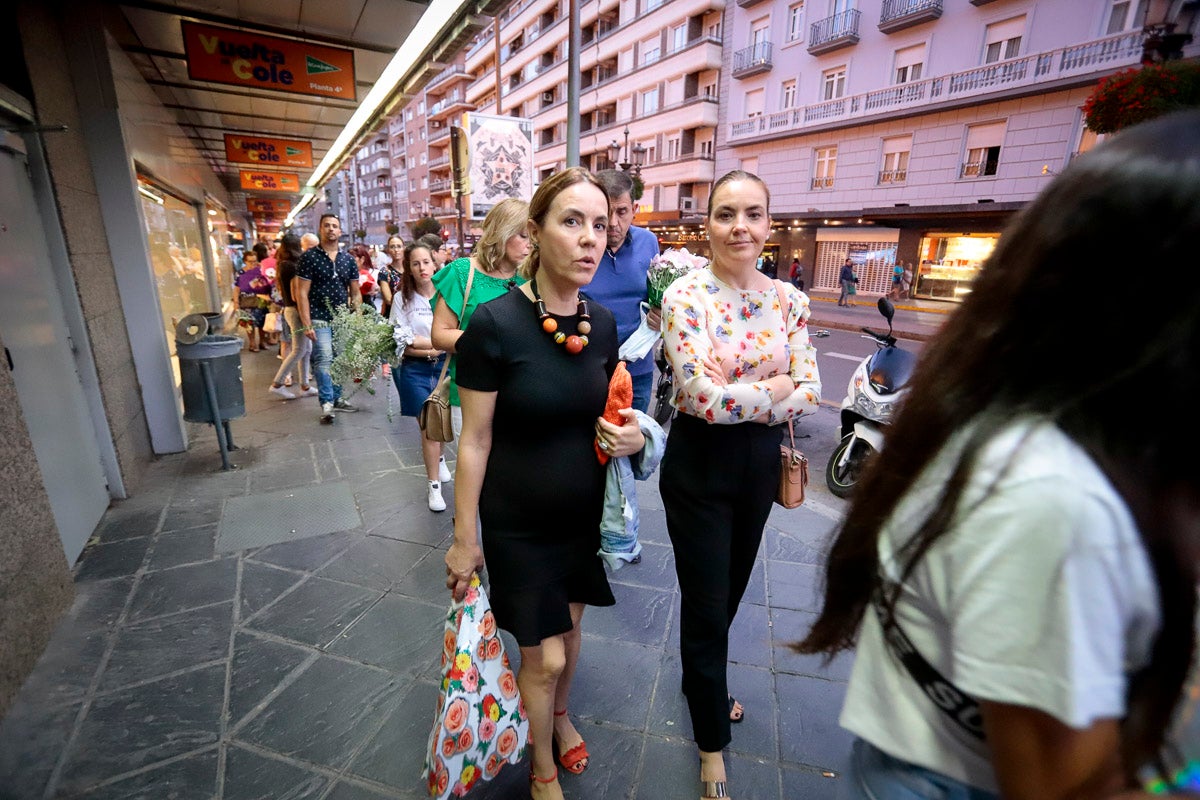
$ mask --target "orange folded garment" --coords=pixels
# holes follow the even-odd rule
[[[632,408],[633,393],[632,379],[624,361],[619,361],[610,380],[607,402],[602,418],[616,425],[624,425],[624,419],[618,412],[622,409]],[[610,456],[600,449],[598,443],[594,441],[593,446],[600,463],[607,464]]]

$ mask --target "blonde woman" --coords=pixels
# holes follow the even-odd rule
[[[494,206],[484,219],[482,236],[471,256],[457,259],[447,264],[432,277],[436,293],[432,302],[434,309],[432,339],[434,347],[451,354],[449,372],[452,381],[450,392],[455,434],[461,433],[461,411],[456,376],[456,344],[478,306],[504,294],[526,281],[517,274],[517,268],[529,253],[528,204],[520,199],[506,199]],[[474,273],[470,292],[464,309],[467,281],[473,269]]]

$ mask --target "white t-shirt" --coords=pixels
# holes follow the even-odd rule
[[[1160,622],[1155,578],[1133,520],[1123,500],[1085,451],[1051,423],[1026,419],[1002,428],[982,449],[950,531],[927,552],[904,587],[896,607],[896,621],[921,655],[947,679],[976,698],[1040,709],[1075,729],[1125,714],[1126,675],[1146,663]],[[923,692],[886,647],[873,609],[867,609],[840,724],[893,756],[993,792],[998,789],[986,745],[963,732]],[[879,547],[884,573],[895,582],[901,573],[893,555],[927,517],[955,463],[965,437],[961,435],[947,445],[904,496],[883,531]]]
[[[399,355],[403,355],[404,348],[413,343],[416,337],[431,338],[431,329],[433,317],[433,310],[429,298],[424,297],[415,291],[408,302],[402,302],[402,297],[398,292],[390,310],[389,321],[394,327],[394,337],[397,343]]]

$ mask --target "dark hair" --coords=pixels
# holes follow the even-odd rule
[[[707,208],[707,214],[711,216],[713,208],[713,199],[719,188],[730,182],[746,180],[758,183],[762,188],[766,196],[767,202],[767,211],[769,216],[770,193],[769,189],[764,181],[755,174],[740,169],[728,172],[716,181],[713,185],[708,197]]]
[[[595,186],[604,193],[607,202],[608,196],[600,182],[589,171],[582,167],[573,167],[557,173],[542,182],[535,193],[529,205],[529,220],[540,227],[544,226],[546,217],[555,198],[563,191],[573,185],[586,182]],[[518,269],[518,273],[527,279],[533,279],[540,268],[540,252],[535,243],[529,253]]]
[[[421,239],[407,244],[404,251],[404,268],[401,273],[400,285],[402,300],[402,306],[410,301],[416,290],[416,281],[409,263],[414,250],[423,249],[429,251],[432,259],[432,252]]]
[[[387,239],[385,243],[385,248],[390,246],[392,240],[395,239],[399,240],[402,247],[405,245],[403,238],[398,234],[391,234]]]
[[[297,262],[302,254],[301,243],[300,236],[293,233],[285,233],[280,240],[280,245],[281,251],[278,257],[279,263],[293,262]]]
[[[1200,486],[1200,460],[1180,457],[1178,433],[1168,424],[1132,425],[1114,421],[1114,415],[1149,385],[1166,397],[1187,398],[1200,392],[1200,303],[1188,292],[1164,293],[1133,330],[1113,330],[1114,287],[1133,264],[1193,264],[1200,231],[1200,111],[1188,111],[1131,128],[1072,162],[1009,226],[963,304],[923,352],[904,406],[886,435],[886,445],[865,471],[827,561],[823,610],[798,650],[830,654],[852,646],[878,580],[880,531],[913,481],[959,430],[972,429],[936,507],[901,554],[903,580],[953,525],[974,461],[997,429],[1022,416],[1047,418],[1094,457],[1121,492],[1135,519],[1156,578],[1162,622],[1148,665],[1130,678],[1121,737],[1122,762],[1127,778],[1157,755],[1185,680],[1193,649],[1197,565],[1183,547],[1181,527],[1167,519],[1161,501],[1183,488]]]
[[[329,218],[333,218],[338,222],[340,228],[340,219],[337,214],[327,212],[321,215],[318,222],[318,228],[323,223],[324,219]]]
[[[349,248],[349,252],[352,257],[361,258],[365,261],[365,265],[367,269],[373,269],[373,261],[368,247],[362,243],[356,243]]]
[[[243,250],[243,263],[245,258],[249,256],[254,256],[258,261],[262,261],[258,256],[257,250],[253,249]]]
[[[445,247],[446,243],[441,237],[439,233],[427,233],[417,238],[415,241],[423,243],[432,253]]]
[[[629,194],[631,201],[636,199],[633,195],[635,188],[633,177],[629,172],[616,169],[605,169],[595,173],[595,177],[609,198],[610,202],[624,194]]]
[[[253,251],[261,263],[264,260],[269,257],[269,248],[264,242],[258,242],[253,245]]]
[[[417,221],[412,227],[413,238],[418,239],[427,234],[434,234],[440,237],[441,227],[441,223],[435,218],[431,216],[426,216]]]

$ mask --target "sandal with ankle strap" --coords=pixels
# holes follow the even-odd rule
[[[549,784],[557,781],[558,777],[557,767],[549,778],[543,778],[536,775],[531,764],[530,769],[530,776],[531,782],[535,782],[543,784]]]
[[[557,761],[562,768],[575,775],[580,775],[588,768],[590,757],[585,741],[581,740],[578,744],[564,752],[560,752],[557,756]],[[567,715],[567,709],[560,711],[554,711],[554,716],[558,717]],[[557,751],[560,747],[555,740],[553,746]]]
[[[729,797],[726,785],[726,781],[702,781],[702,798],[705,800],[723,798]]]

